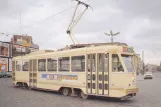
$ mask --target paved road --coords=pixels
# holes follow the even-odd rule
[[[37,91],[33,91],[23,89],[13,88],[11,83],[11,79],[6,79],[0,78],[0,107],[161,107],[161,73],[154,73],[155,76],[153,80],[142,80],[144,79],[140,76],[138,76],[138,85],[140,89],[140,91],[137,96],[126,101],[122,101],[115,99],[108,98],[104,98],[92,97],[91,99],[85,100],[75,97],[67,97],[63,96],[58,93],[49,92]]]

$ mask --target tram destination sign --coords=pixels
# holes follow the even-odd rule
[[[123,47],[123,52],[127,52],[132,53],[134,52],[133,48]]]

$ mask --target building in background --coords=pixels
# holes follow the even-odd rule
[[[7,71],[8,72],[11,72],[12,70],[12,44],[9,42],[4,42],[0,41],[0,77],[2,77],[6,76]]]
[[[158,71],[158,65],[151,64],[147,64],[144,69],[145,69],[145,72],[153,72]]]
[[[24,36],[18,35],[14,35],[12,39],[11,38],[11,42],[13,45],[13,56],[19,56],[23,55],[28,54],[31,52],[38,51],[39,50],[39,46],[36,44],[34,44],[31,36]]]
[[[134,61],[133,59],[134,63],[133,63],[137,74],[142,73],[143,73],[143,61],[141,59],[140,54],[135,54],[134,57]]]
[[[37,51],[39,50],[39,46],[36,44],[34,44],[31,36],[24,36],[18,35],[14,35],[10,42],[6,42],[0,41],[0,77],[3,77],[8,75],[7,72],[11,72],[12,70],[12,57],[19,56],[31,53],[32,52]]]
[[[17,35],[13,35],[12,43],[15,45],[21,45],[26,47],[30,47],[32,42],[32,37],[30,36],[25,36]]]
[[[32,52],[39,51],[39,46],[37,44],[31,43],[31,47],[29,47],[29,50]]]
[[[12,57],[19,56],[31,53],[32,52],[37,51],[39,50],[39,46],[33,43],[32,37],[30,36],[24,36],[18,35],[14,35],[10,42],[6,42],[0,41],[0,77],[10,76],[8,75],[9,74],[7,73],[12,71]]]
[[[157,70],[161,72],[161,63],[160,61],[160,66],[158,66]]]

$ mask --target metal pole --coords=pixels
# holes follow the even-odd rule
[[[111,33],[111,41],[113,44],[113,35]]]
[[[21,10],[20,12],[20,34],[22,34],[21,29],[21,22],[22,24],[21,19]]]
[[[105,35],[110,36],[111,36],[111,43],[113,43],[113,37],[121,33],[119,32],[118,32],[114,34],[113,34],[111,30],[110,29],[110,33],[105,33]]]

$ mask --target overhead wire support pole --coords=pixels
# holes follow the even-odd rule
[[[74,13],[72,17],[71,23],[69,25],[67,30],[67,34],[69,34],[69,36],[73,43],[74,43],[74,45],[76,40],[77,43],[79,43],[77,39],[72,35],[72,31],[83,15],[88,8],[89,7],[91,7],[89,5],[85,3],[78,0],[74,0],[78,2],[78,3],[75,9]],[[76,13],[80,4],[85,6],[86,7],[84,11],[76,18],[75,19]],[[74,38],[75,40],[74,42]]]

